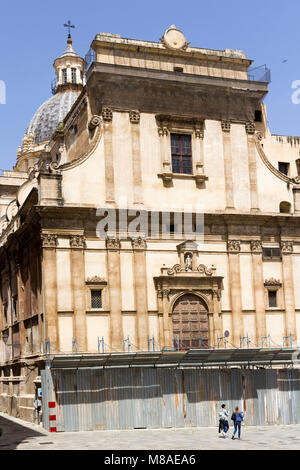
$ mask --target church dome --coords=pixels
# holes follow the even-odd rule
[[[41,105],[34,115],[26,131],[27,134],[31,132],[34,134],[35,144],[38,144],[45,141],[49,141],[52,135],[55,131],[59,122],[61,122],[70,110],[73,105],[80,94],[80,90],[67,91],[56,94]]]

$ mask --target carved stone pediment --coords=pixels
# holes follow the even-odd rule
[[[265,280],[264,285],[267,287],[281,287],[282,284],[281,281],[272,277],[272,278]]]
[[[168,276],[172,276],[180,274],[180,275],[187,274],[185,275],[205,276],[210,277],[214,275],[216,271],[216,269],[214,265],[213,265],[209,268],[202,264],[199,265],[196,270],[190,269],[192,270],[188,270],[187,271],[186,266],[181,266],[180,264],[176,264],[171,268],[162,268],[161,270],[162,274],[167,274]]]
[[[104,277],[101,277],[96,275],[88,278],[87,277],[86,284],[102,284],[107,283]]]
[[[176,246],[178,252],[181,253],[188,251],[197,252],[198,252],[198,244],[195,242],[191,240],[187,240]]]

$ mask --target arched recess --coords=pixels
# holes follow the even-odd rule
[[[194,293],[184,293],[177,298],[173,305],[172,312],[173,336],[174,345],[175,349],[186,350],[194,348],[198,349],[209,348],[210,340],[209,311],[207,303],[201,296]]]
[[[279,209],[280,213],[291,213],[291,205],[290,203],[286,201],[282,201],[281,203],[280,201]]]

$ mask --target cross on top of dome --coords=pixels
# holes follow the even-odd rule
[[[68,28],[68,37],[71,37],[71,33],[70,32],[71,28],[75,28],[75,25],[72,25],[70,20],[68,20],[67,24],[62,25],[67,28]]]

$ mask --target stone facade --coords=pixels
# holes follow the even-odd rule
[[[215,51],[191,47],[174,26],[170,28],[160,43],[121,39],[118,35],[98,34],[92,44],[97,60],[88,68],[86,85],[64,120],[26,175],[26,181],[11,195],[10,204],[4,204],[0,242],[1,298],[0,328],[3,340],[0,385],[1,409],[33,420],[32,404],[39,381],[39,373],[45,362],[45,343],[52,353],[97,353],[100,343],[106,352],[122,351],[130,344],[131,351],[148,350],[150,337],[158,348],[174,347],[174,309],[184,316],[184,306],[178,310],[181,296],[188,295],[189,302],[201,305],[202,327],[190,326],[191,346],[200,347],[199,331],[204,331],[210,348],[224,346],[224,331],[229,331],[228,343],[237,348],[248,334],[251,347],[261,346],[270,334],[273,347],[300,342],[300,296],[297,286],[300,281],[300,188],[297,163],[300,147],[300,139],[272,136],[266,125],[266,110],[261,101],[267,92],[267,83],[248,82],[247,70],[251,63],[241,51]],[[190,136],[192,155],[192,170],[188,173],[173,172],[171,141],[172,134]],[[189,214],[192,229],[182,235],[177,229],[183,214]],[[287,175],[278,170],[278,158],[290,165]],[[194,230],[199,216],[203,215],[204,235]],[[101,230],[106,224],[108,213],[117,222]],[[29,151],[33,154],[38,145],[31,142]],[[169,233],[165,216],[170,213]],[[124,216],[129,225],[124,228]]]

